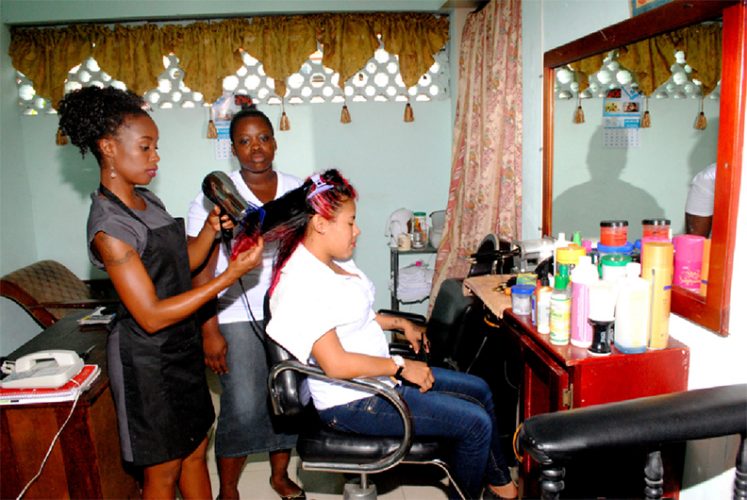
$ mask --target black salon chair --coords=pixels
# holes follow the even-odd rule
[[[518,435],[518,446],[542,466],[540,485],[543,499],[557,499],[564,488],[564,466],[572,464],[579,456],[594,453],[614,454],[631,449],[641,449],[648,453],[646,463],[640,465],[645,477],[645,499],[660,499],[663,493],[663,467],[661,453],[662,447],[668,444],[728,435],[740,434],[741,444],[736,460],[736,474],[733,499],[747,499],[747,384],[741,384],[688,391],[605,404],[572,410],[534,416],[524,422]],[[629,478],[614,477],[616,470],[610,467],[608,481],[621,481]]]
[[[412,427],[409,409],[397,391],[375,379],[340,380],[327,377],[319,367],[307,366],[292,358],[288,352],[268,337],[266,347],[270,371],[268,381],[270,396],[274,413],[279,416],[294,418],[299,423],[297,449],[303,470],[356,474],[361,478],[359,483],[350,482],[345,485],[343,499],[372,500],[377,497],[376,487],[369,479],[369,475],[382,472],[401,464],[427,464],[436,466],[446,473],[454,493],[460,498],[465,499],[442,458],[448,454],[447,444],[431,438],[415,438],[412,434]],[[388,400],[400,413],[404,426],[404,435],[400,438],[377,437],[344,433],[330,429],[320,421],[307,392],[304,381],[308,377],[331,381],[371,393]]]
[[[391,353],[425,361],[431,366],[450,368],[459,371],[465,371],[465,367],[471,362],[468,354],[462,352],[463,340],[472,330],[477,304],[475,297],[463,295],[463,279],[450,278],[443,281],[435,300],[431,313],[430,319],[426,320],[425,316],[413,313],[383,309],[377,311],[382,314],[397,316],[409,319],[418,324],[426,325],[426,335],[430,343],[430,353],[426,356],[424,351],[415,356],[407,343],[400,341],[391,342],[390,349]]]

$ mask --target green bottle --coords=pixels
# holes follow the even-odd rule
[[[560,264],[558,270],[558,274],[555,278],[554,288],[550,298],[550,343],[557,345],[566,345],[570,342],[571,310],[571,296],[569,284],[568,264]]]

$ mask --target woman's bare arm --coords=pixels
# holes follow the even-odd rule
[[[254,248],[241,254],[229,263],[229,267],[222,274],[207,282],[184,293],[163,299],[158,298],[154,285],[138,254],[132,246],[103,232],[99,232],[94,236],[93,244],[122,302],[139,325],[149,333],[154,333],[166,327],[174,324],[194,314],[200,307],[234,282],[241,276],[261,262],[263,245],[262,241]]]

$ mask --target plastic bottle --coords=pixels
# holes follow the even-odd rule
[[[541,286],[536,289],[536,325],[537,331],[541,334],[550,334],[550,319],[551,297],[553,290],[549,285],[549,279],[545,276],[540,281]]]
[[[593,331],[591,324],[588,322],[589,312],[589,287],[599,280],[597,269],[591,262],[591,257],[587,256],[581,256],[576,266],[571,272],[571,288],[572,292],[571,309],[571,318],[570,341],[574,346],[586,348],[590,346],[592,341]]]
[[[662,349],[667,347],[669,334],[669,321],[671,309],[671,290],[673,275],[673,243],[652,241],[644,243],[643,248],[641,277],[649,282],[651,289],[651,298],[649,338],[649,349]]]
[[[682,234],[674,237],[672,241],[674,246],[674,261],[673,284],[692,291],[699,292],[701,285],[701,280],[703,257],[703,248],[705,239],[703,236],[687,234]]]
[[[570,291],[568,286],[569,282],[568,270],[566,265],[560,263],[558,274],[555,278],[555,286],[550,298],[550,343],[557,345],[565,345],[569,343],[570,337],[570,326],[571,298]]]
[[[617,349],[624,353],[641,353],[647,351],[648,341],[648,329],[650,314],[650,283],[640,277],[641,266],[637,263],[628,263],[626,267],[626,276],[619,284],[618,297],[615,312],[614,342]]]
[[[570,243],[566,238],[564,232],[558,232],[558,238],[554,242],[554,248],[553,252],[554,262],[553,274],[556,275],[558,274],[558,266],[557,249],[565,247]]]

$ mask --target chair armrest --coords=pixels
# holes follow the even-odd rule
[[[412,424],[410,411],[406,403],[395,389],[374,378],[338,379],[327,376],[320,367],[305,365],[296,360],[287,360],[274,365],[270,370],[268,380],[269,389],[274,412],[279,415],[284,414],[279,406],[279,396],[275,388],[274,381],[283,373],[287,371],[294,371],[306,376],[360,390],[382,397],[391,403],[400,415],[402,419],[404,431],[400,445],[389,454],[376,461],[364,464],[316,463],[315,468],[327,468],[331,470],[354,473],[376,473],[384,471],[396,465],[406,456],[412,445]]]
[[[397,311],[388,309],[380,309],[376,312],[379,314],[398,317],[410,320],[417,324],[426,325],[427,323],[425,316],[419,314],[401,311]]]
[[[742,384],[681,392],[598,405],[589,407],[534,416],[525,421],[519,433],[519,446],[541,464],[547,465],[568,460],[580,452],[629,447],[657,447],[665,444],[713,437],[747,433],[747,384]]]

